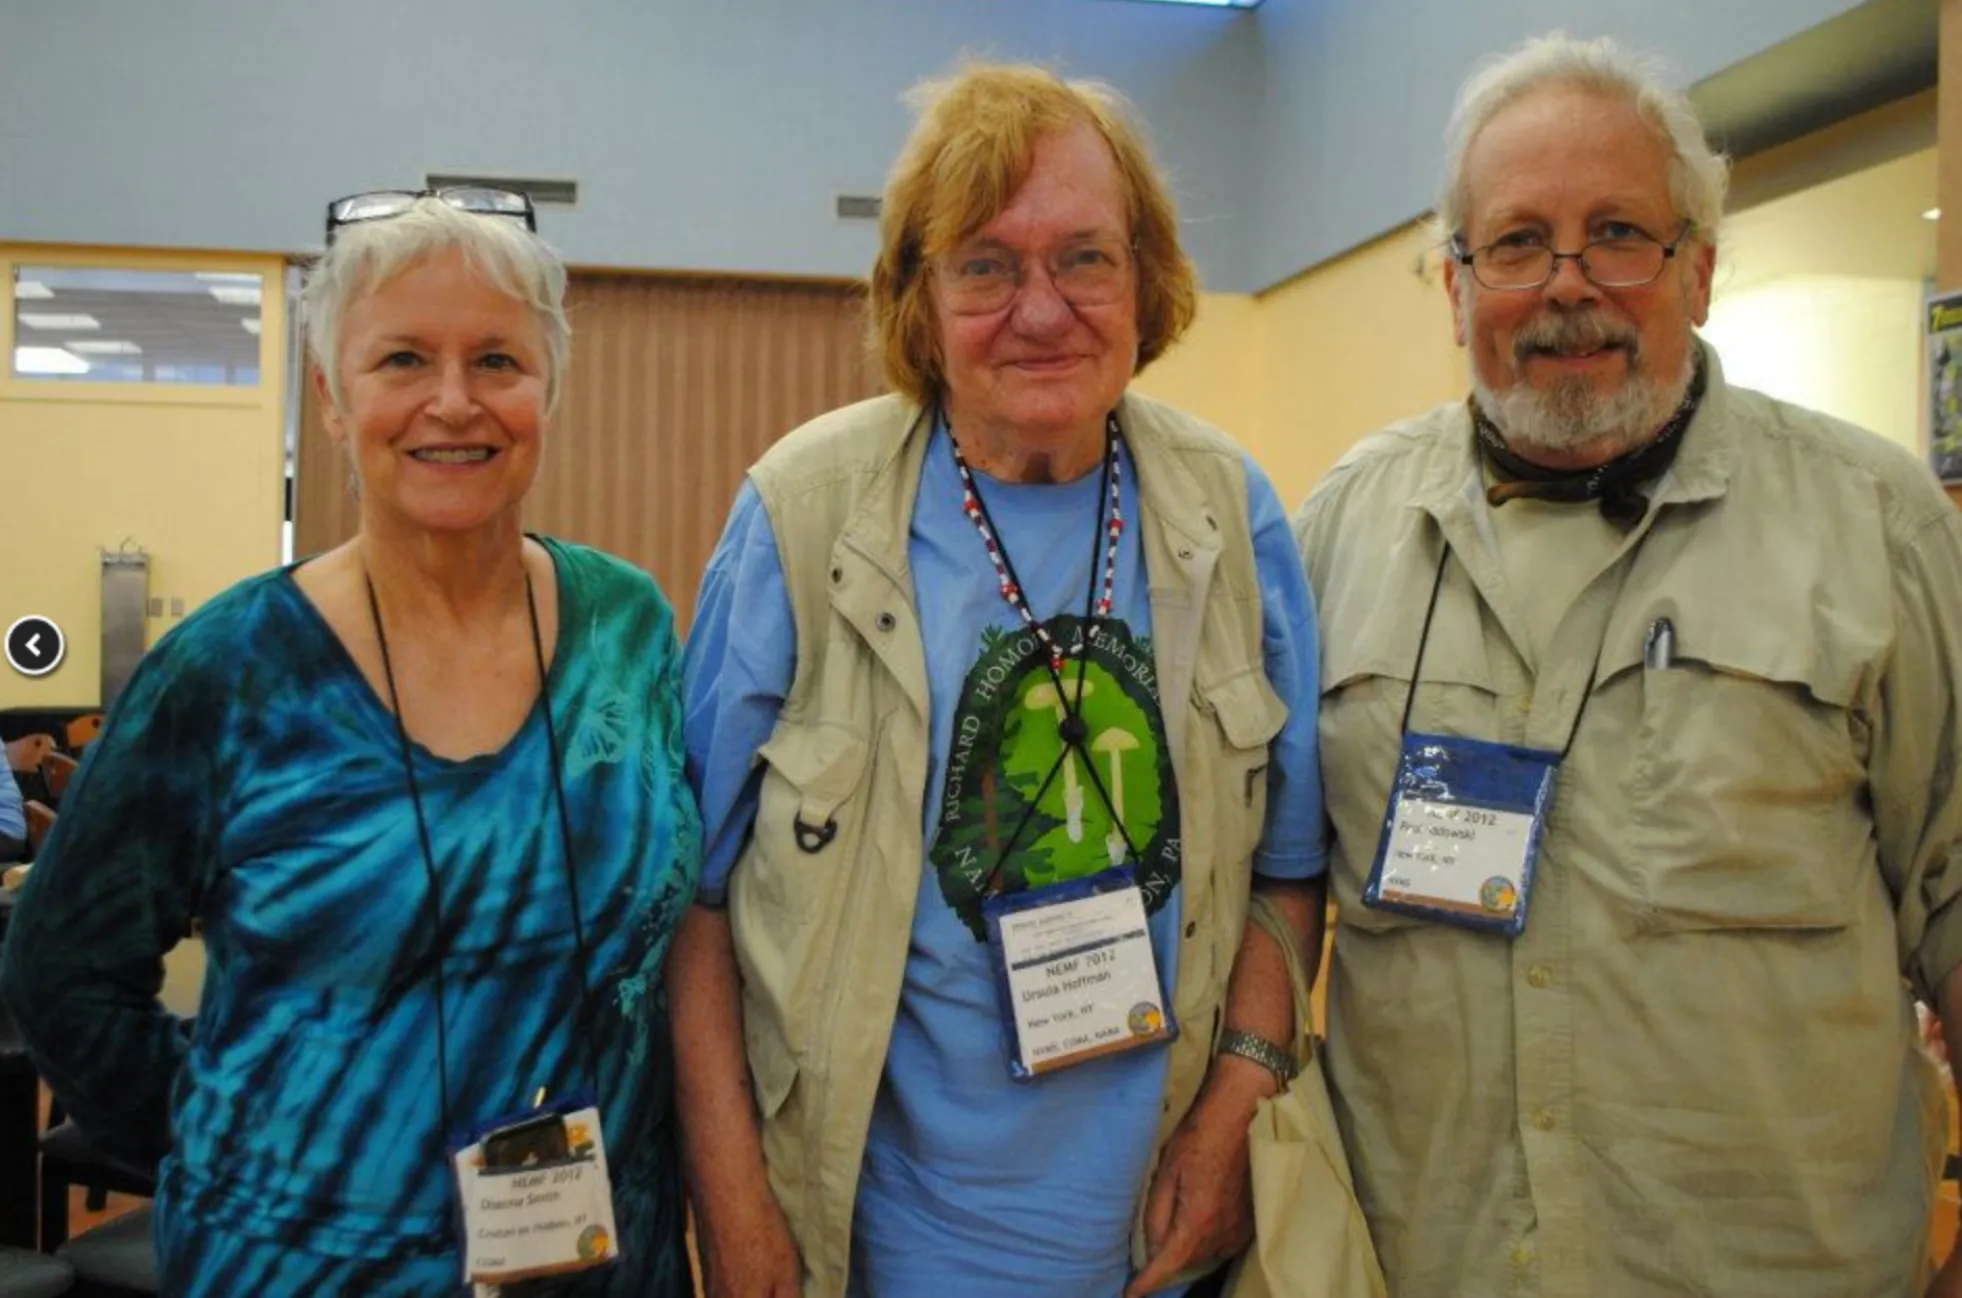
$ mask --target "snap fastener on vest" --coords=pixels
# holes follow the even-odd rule
[[[841,567],[834,566],[830,570],[830,575],[831,581],[835,584],[841,582],[843,574]]]
[[[1181,546],[1177,552],[1177,556],[1182,560],[1190,560],[1193,556],[1194,552],[1192,548],[1188,546]]]
[[[889,612],[881,612],[876,619],[876,625],[881,632],[890,632],[896,627],[896,618]]]

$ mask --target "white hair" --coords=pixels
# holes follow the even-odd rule
[[[1642,119],[1671,147],[1670,195],[1677,216],[1692,223],[1697,240],[1714,246],[1728,188],[1729,161],[1710,147],[1696,112],[1685,95],[1673,87],[1663,64],[1655,57],[1627,51],[1610,39],[1581,41],[1557,32],[1535,38],[1479,67],[1462,87],[1446,133],[1446,171],[1436,213],[1441,241],[1462,238],[1469,206],[1465,171],[1468,155],[1477,137],[1500,111],[1540,88],[1559,84],[1628,98]]]
[[[310,271],[301,301],[309,347],[337,405],[343,400],[337,365],[342,317],[356,296],[373,290],[424,259],[456,249],[491,285],[533,310],[541,328],[547,353],[546,408],[555,410],[569,357],[571,329],[564,306],[568,274],[556,252],[512,217],[468,214],[435,197],[424,197],[398,216],[362,221],[339,228],[330,247]]]

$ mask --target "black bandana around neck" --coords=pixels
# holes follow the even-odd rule
[[[1649,501],[1642,488],[1665,472],[1676,457],[1684,433],[1700,405],[1706,386],[1705,366],[1699,354],[1685,397],[1656,436],[1641,446],[1592,469],[1556,470],[1535,465],[1512,452],[1474,397],[1467,400],[1478,445],[1500,480],[1487,489],[1488,504],[1495,508],[1517,497],[1562,502],[1598,500],[1602,516],[1624,528],[1632,527],[1646,515]]]

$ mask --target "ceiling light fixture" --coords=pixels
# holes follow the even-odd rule
[[[14,355],[15,372],[20,375],[36,375],[45,376],[86,374],[90,368],[89,364],[81,357],[61,348],[45,347],[16,347]]]
[[[31,329],[57,331],[92,331],[100,329],[100,322],[93,316],[77,313],[69,314],[23,312],[16,314],[19,323]]]
[[[257,317],[242,318],[240,322],[245,331],[255,336],[259,336],[261,332],[261,318]]]
[[[17,301],[34,300],[45,300],[53,298],[53,292],[47,285],[31,280],[19,280],[14,287],[14,296]]]
[[[235,284],[213,284],[209,286],[209,293],[221,304],[236,306],[260,306],[262,298],[262,288],[256,282],[251,285]]]
[[[66,350],[87,355],[142,355],[142,347],[131,341],[121,340],[86,339],[71,341],[65,344]]]

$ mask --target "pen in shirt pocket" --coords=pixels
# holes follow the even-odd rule
[[[1664,670],[1673,666],[1675,659],[1675,630],[1672,620],[1666,617],[1659,617],[1651,623],[1645,638],[1643,656],[1645,668],[1652,670]]]

